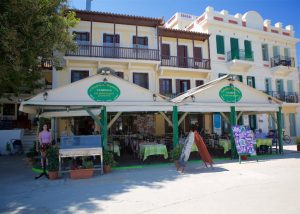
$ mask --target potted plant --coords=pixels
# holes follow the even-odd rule
[[[88,160],[88,159],[89,158],[85,157],[83,158],[82,159],[82,164],[80,165],[74,165],[70,171],[70,178],[73,179],[82,179],[91,178],[93,176],[94,170],[94,165],[92,160]]]
[[[297,151],[300,151],[300,137],[296,137],[295,141],[297,146]]]
[[[48,162],[47,168],[50,181],[58,178],[59,160],[59,151],[58,147],[54,146],[47,150],[47,154],[46,155]]]
[[[34,141],[32,146],[30,150],[26,153],[26,159],[27,163],[31,166],[33,166],[36,161],[36,157],[39,155],[37,151],[36,150],[36,142]]]
[[[183,146],[183,144],[177,144],[170,152],[170,160],[174,162],[177,168],[178,168],[178,161],[182,152]]]
[[[241,155],[241,160],[247,160],[248,159],[248,155]]]
[[[116,160],[115,162],[113,153],[105,150],[103,152],[103,166],[104,164],[103,169],[104,173],[108,173],[112,171],[112,167],[116,165]]]

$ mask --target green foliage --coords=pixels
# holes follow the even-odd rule
[[[64,52],[67,50],[74,50],[76,46],[73,40],[73,36],[69,33],[68,29],[75,26],[78,21],[75,17],[75,13],[67,10],[67,0],[1,0],[0,3],[0,83],[0,97],[8,97],[12,95],[16,96],[22,93],[33,93],[35,89],[42,86],[38,81],[41,77],[41,61],[46,60],[52,60],[55,66],[58,66],[58,58],[53,55],[53,51]]]
[[[300,145],[300,137],[296,137],[295,141],[296,143],[296,145]]]
[[[58,147],[54,146],[52,147],[51,147],[47,150],[47,154],[46,156],[48,160],[48,164],[47,167],[48,171],[58,171],[59,167],[59,151]]]
[[[83,158],[82,167],[83,169],[87,169],[94,168],[94,166],[93,161],[89,160],[85,158]]]
[[[114,156],[113,153],[105,150],[103,152],[103,159],[104,165],[108,165],[112,167],[116,165],[118,163],[114,160]]]
[[[170,159],[173,161],[175,161],[179,159],[183,148],[183,144],[177,144],[170,152]]]

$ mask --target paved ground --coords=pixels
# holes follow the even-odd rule
[[[44,178],[39,180],[33,180],[34,174],[21,158],[0,157],[0,213],[94,213],[98,212],[118,214],[135,213],[202,213],[206,214],[211,213],[244,213],[270,213],[274,214],[281,213],[300,214],[300,154],[293,151],[287,151],[285,155],[259,161],[260,162],[250,161],[241,164],[229,161],[218,162],[213,169],[205,169],[200,162],[190,163],[186,173],[178,174],[172,164],[160,167],[151,167],[142,169],[118,170],[110,174],[96,177],[86,180],[78,180],[62,179],[54,181],[49,181]],[[291,150],[295,150],[295,145],[284,148]]]

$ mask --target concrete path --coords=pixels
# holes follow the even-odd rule
[[[259,213],[266,214],[271,213],[300,214],[300,153],[294,152],[296,145],[284,147],[289,150],[282,156],[277,156],[257,162],[249,161],[240,164],[236,161],[217,162],[214,169],[207,169],[199,162],[189,164],[186,173],[182,174],[178,173],[172,164],[166,166],[127,170],[117,170],[110,174],[99,176],[86,180],[79,180],[61,179],[54,181],[49,181],[44,178],[37,180],[32,179],[35,175],[20,157],[0,157],[0,213],[106,213],[121,214],[148,213],[202,213],[206,214],[211,213],[221,214],[226,213],[235,214]]]

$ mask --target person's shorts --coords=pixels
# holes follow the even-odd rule
[[[50,148],[51,144],[49,143],[44,143],[40,145],[40,151],[44,152],[48,150]]]

